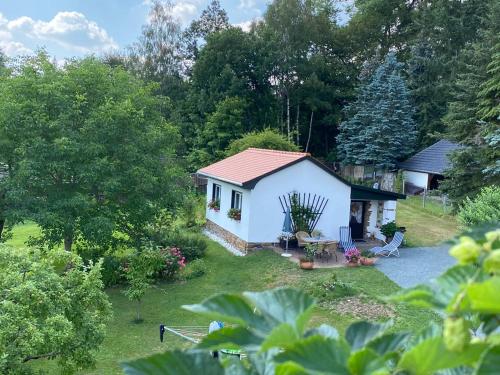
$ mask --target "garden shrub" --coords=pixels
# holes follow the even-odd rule
[[[180,249],[187,262],[190,262],[196,259],[204,257],[207,247],[207,243],[205,238],[202,234],[196,233],[171,232],[165,239],[165,244],[162,246],[176,247]]]
[[[125,276],[123,272],[123,266],[128,262],[128,258],[125,256],[108,255],[103,257],[102,270],[102,280],[105,286],[108,287],[116,286],[125,282]]]
[[[265,129],[261,131],[246,133],[242,137],[231,142],[228,147],[225,153],[227,157],[234,155],[251,147],[265,149],[288,151],[300,151],[300,147],[286,139],[283,135],[272,129]]]
[[[355,289],[348,283],[342,282],[335,273],[331,274],[332,275],[325,276],[316,280],[306,282],[302,287],[306,293],[316,298],[320,302],[325,302],[344,297],[349,296],[355,295],[356,293]]]
[[[466,198],[459,208],[458,217],[458,221],[463,228],[470,228],[479,224],[500,222],[500,187],[496,186],[490,186],[482,189],[481,191],[474,199]]]
[[[105,287],[111,287],[125,282],[125,276],[123,272],[123,266],[129,262],[130,260],[128,256],[120,254],[113,254],[103,255],[104,250],[93,247],[78,247],[78,252],[85,264],[95,263],[102,259],[102,281]]]
[[[159,251],[160,259],[162,263],[159,268],[159,276],[164,279],[169,280],[173,280],[178,272],[179,271],[184,268],[186,264],[186,260],[179,248],[174,247],[170,248],[166,248]]]
[[[181,279],[188,280],[203,276],[204,275],[208,272],[208,267],[204,259],[196,259],[186,265],[181,271],[180,276]]]

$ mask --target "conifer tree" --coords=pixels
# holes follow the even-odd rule
[[[416,137],[415,124],[412,117],[414,111],[409,99],[409,93],[401,73],[401,65],[397,60],[395,54],[391,53],[386,56],[385,61],[374,73],[369,83],[361,88],[356,101],[345,110],[349,119],[340,125],[340,132],[337,140],[340,159],[345,163],[363,165],[373,165],[377,168],[391,168],[395,166],[396,161],[407,156],[412,152]]]
[[[484,29],[480,31],[481,39],[462,52],[462,72],[458,75],[453,92],[453,100],[449,105],[449,110],[444,120],[448,127],[449,137],[465,146],[451,155],[452,166],[446,173],[446,178],[440,187],[452,200],[457,205],[467,197],[473,198],[486,185],[500,185],[500,92],[499,87],[500,55],[499,51],[500,43],[500,4],[494,3],[490,8],[489,16]]]

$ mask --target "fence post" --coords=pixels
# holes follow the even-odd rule
[[[423,201],[422,199],[423,203],[423,207],[425,208],[426,198],[427,189],[424,189],[423,196]]]

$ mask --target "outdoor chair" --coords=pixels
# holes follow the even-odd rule
[[[298,245],[300,248],[305,247],[305,246],[308,242],[305,241],[305,239],[311,239],[311,237],[307,232],[303,231],[299,231],[295,234],[298,244]]]
[[[388,257],[391,255],[395,255],[393,256],[399,257],[399,247],[402,244],[404,237],[403,233],[399,232],[396,232],[391,242],[382,247],[375,247],[369,250],[374,254]]]
[[[350,227],[346,226],[342,226],[338,229],[340,229],[340,235],[339,248],[341,248],[343,252],[350,250],[357,248],[356,247],[351,237],[351,232]]]

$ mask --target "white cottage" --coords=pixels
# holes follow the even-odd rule
[[[249,149],[199,170],[198,174],[207,177],[207,229],[221,237],[243,252],[257,246],[267,246],[277,243],[281,233],[284,217],[283,209],[279,198],[290,193],[309,194],[323,197],[327,202],[317,224],[316,228],[329,238],[339,239],[339,226],[350,226],[354,240],[380,235],[379,226],[395,219],[396,199],[405,199],[405,195],[350,184],[308,153],[279,151],[250,148]]]

